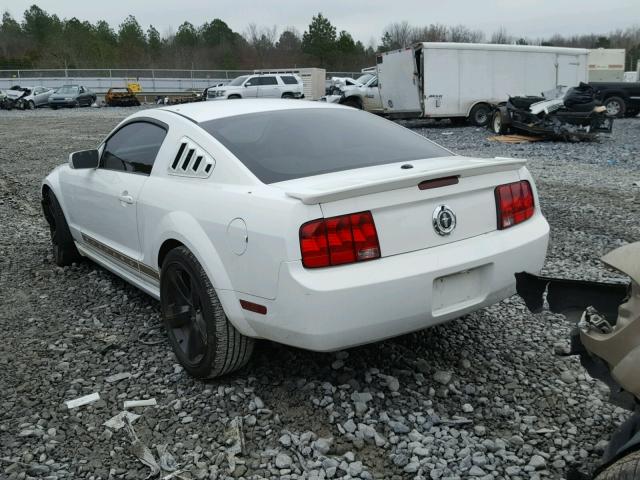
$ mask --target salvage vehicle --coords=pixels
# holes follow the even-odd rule
[[[63,267],[86,256],[160,301],[165,326],[176,356],[189,374],[206,379],[237,370],[249,360],[255,339],[266,339],[314,351],[332,351],[389,338],[438,324],[494,303],[515,293],[515,271],[540,271],[546,254],[549,226],[540,209],[535,185],[523,159],[484,159],[459,156],[404,127],[377,116],[346,107],[321,102],[278,100],[248,100],[241,102],[203,102],[138,111],[119,124],[97,148],[70,154],[69,162],[56,168],[43,180],[42,203],[51,231],[54,261]]]
[[[509,95],[537,95],[541,92],[561,85],[570,86],[587,81],[587,49],[511,45],[434,42],[422,42],[409,47],[379,54],[376,61],[376,74],[382,114],[395,118],[448,118],[457,123],[469,122],[474,125],[485,126],[490,122],[491,104],[506,101]],[[346,93],[342,98],[326,100],[346,104],[351,94]],[[361,94],[358,108],[368,108]]]
[[[594,89],[589,85],[582,83],[578,86],[571,88],[561,87],[545,93],[541,96],[515,97],[510,97],[507,102],[492,106],[493,110],[491,117],[490,129],[496,134],[500,135],[514,131],[536,136],[553,139],[578,140],[592,138],[601,132],[609,133],[612,131],[613,119],[607,116],[606,108],[597,99]]]
[[[640,112],[640,82],[590,82],[590,84],[595,90],[599,98],[607,110],[607,114],[612,117],[636,117]]]
[[[337,103],[354,108],[363,109],[369,112],[380,114],[384,113],[380,92],[378,85],[378,79],[375,73],[367,72],[356,79],[334,77],[331,82],[324,100],[331,103]]]
[[[64,85],[51,94],[48,101],[49,107],[54,110],[60,107],[71,107],[90,106],[95,103],[97,98],[95,93],[81,85]]]
[[[238,77],[222,87],[207,89],[207,100],[218,100],[248,98],[283,98],[287,99],[298,98],[303,98],[304,96],[302,79],[296,74],[289,73],[287,74],[264,74],[246,75]]]
[[[115,87],[109,89],[105,95],[105,103],[109,106],[122,106],[126,107],[131,106],[140,106],[140,102],[133,91],[127,87]]]
[[[543,277],[524,272],[517,274],[517,291],[532,312],[542,312],[545,298],[551,312],[564,314],[567,322],[573,327],[571,334],[571,346],[567,355],[578,355],[583,366],[591,376],[605,383],[610,388],[611,402],[634,413],[614,433],[606,450],[601,464],[592,476],[573,471],[567,478],[591,480],[637,480],[640,473],[640,242],[625,245],[605,255],[602,259],[602,263],[631,278],[629,283],[606,283]]]
[[[25,109],[34,109],[38,107],[47,105],[49,96],[53,93],[53,89],[41,86],[31,87],[25,87],[15,86],[5,92],[7,99],[13,102],[10,108]]]

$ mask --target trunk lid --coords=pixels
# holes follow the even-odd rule
[[[480,159],[457,156],[407,162],[414,168],[402,169],[403,163],[398,163],[297,179],[270,185],[284,190],[288,196],[297,198],[306,204],[320,204],[324,217],[329,217],[368,210],[372,211],[383,257],[427,248],[461,240],[486,233],[497,229],[496,207],[494,190],[497,185],[519,181],[519,169],[526,163],[523,159]],[[449,234],[441,235],[433,228],[434,213],[441,210],[444,205],[455,215],[456,226]],[[457,178],[457,183],[428,189],[421,189],[417,186],[422,182],[452,176]]]

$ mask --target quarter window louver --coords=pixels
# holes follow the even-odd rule
[[[215,159],[196,143],[187,137],[183,137],[180,141],[176,155],[168,169],[168,174],[186,177],[201,178],[205,178],[209,177],[215,165]]]

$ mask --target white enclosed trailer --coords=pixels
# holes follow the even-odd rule
[[[530,95],[539,96],[542,92],[560,86],[574,86],[587,81],[587,49],[509,45],[423,42],[404,49],[383,53],[377,57],[378,82],[384,111],[382,113],[399,118],[423,117],[430,118],[467,118],[476,125],[484,125],[489,121],[490,104],[506,101],[509,96]]]
[[[620,82],[624,81],[625,56],[625,49],[609,49],[600,48],[589,50],[588,63],[589,82]]]
[[[254,70],[254,73],[271,74],[282,74],[291,73],[299,75],[301,77],[303,84],[303,92],[306,99],[311,100],[319,100],[325,93],[325,88],[326,70],[319,68],[296,68],[288,69],[264,69]]]

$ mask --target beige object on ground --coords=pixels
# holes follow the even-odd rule
[[[618,318],[612,332],[607,334],[592,331],[586,332],[581,330],[581,340],[588,351],[608,362],[613,377],[624,389],[640,399],[640,241],[624,246],[612,251],[602,258],[603,263],[629,276],[632,280],[630,296],[625,303],[621,304],[618,310]]]

